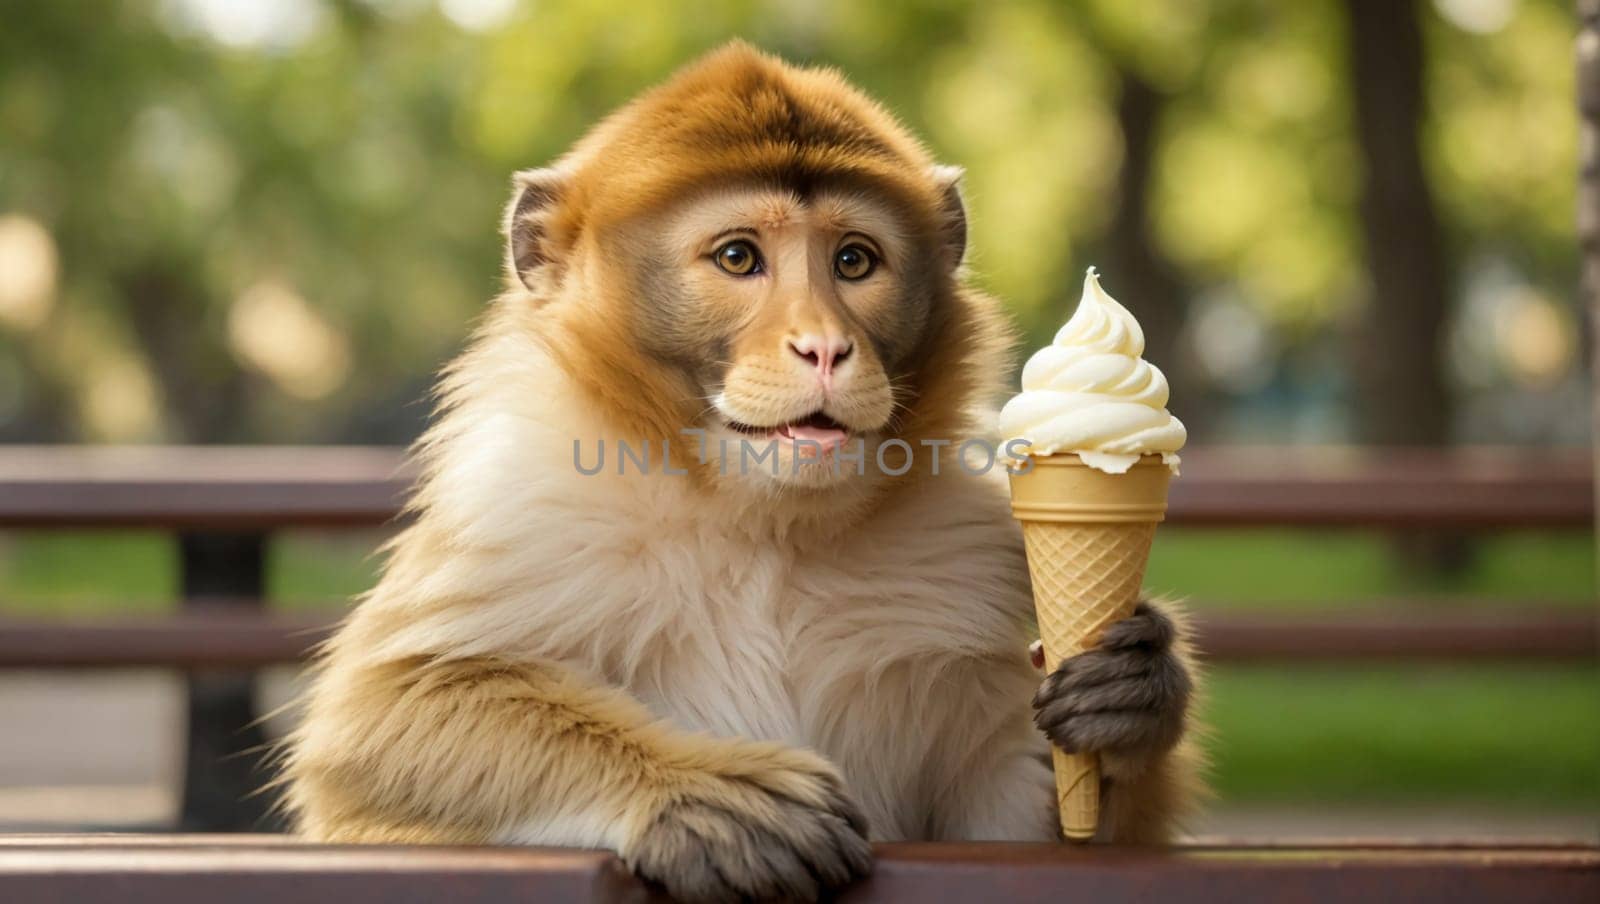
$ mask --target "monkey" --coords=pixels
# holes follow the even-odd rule
[[[796,66],[737,41],[697,60],[604,119],[549,167],[518,173],[505,217],[505,287],[439,383],[436,418],[413,449],[419,472],[408,522],[387,547],[381,576],[318,653],[299,725],[284,743],[279,778],[283,804],[304,836],[321,842],[546,845],[611,849],[638,875],[682,899],[815,898],[868,872],[872,840],[1060,840],[1048,744],[1101,756],[1104,806],[1100,842],[1150,844],[1169,841],[1203,789],[1191,707],[1198,678],[1181,612],[1149,601],[1045,677],[1029,662],[1032,603],[1020,529],[1010,516],[1004,468],[959,467],[963,443],[990,435],[1013,340],[999,301],[971,286],[960,170],[942,165],[884,108],[829,68]],[[781,467],[741,467],[755,445]]]

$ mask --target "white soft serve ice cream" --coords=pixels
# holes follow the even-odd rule
[[[1145,454],[1160,454],[1170,466],[1177,467],[1177,452],[1187,440],[1185,426],[1165,409],[1170,389],[1161,371],[1141,358],[1144,348],[1143,332],[1134,316],[1105,292],[1093,267],[1087,272],[1080,304],[1050,345],[1039,350],[1027,361],[1022,374],[1022,390],[1000,412],[999,426],[1004,438],[1026,440],[1028,454],[1076,453],[1091,466],[1110,473],[1123,473]]]

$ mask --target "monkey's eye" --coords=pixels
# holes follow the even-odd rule
[[[835,272],[840,278],[853,281],[863,279],[875,269],[876,260],[871,251],[859,244],[851,244],[843,247],[835,254]]]
[[[719,247],[712,256],[717,266],[725,272],[737,276],[747,276],[760,272],[760,259],[756,249],[746,240],[733,240]]]

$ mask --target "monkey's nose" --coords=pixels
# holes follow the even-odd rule
[[[787,341],[791,352],[815,368],[825,387],[829,386],[834,369],[848,359],[853,349],[853,344],[850,340],[837,336],[827,336],[815,334],[805,334]]]

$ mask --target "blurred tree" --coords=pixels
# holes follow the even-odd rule
[[[837,64],[926,135],[941,158],[967,167],[975,272],[1011,305],[1030,342],[1043,341],[1072,309],[1084,266],[1100,263],[1110,287],[1148,321],[1152,356],[1175,377],[1178,409],[1202,437],[1340,439],[1367,405],[1344,390],[1359,373],[1328,354],[1338,322],[1356,312],[1368,256],[1379,315],[1396,303],[1394,251],[1410,245],[1362,240],[1362,123],[1349,62],[1381,45],[1339,40],[1358,7],[1337,1],[1193,0],[959,3],[748,0],[719,4],[554,0],[534,4],[417,0],[88,0],[65,5],[0,0],[0,425],[0,440],[405,441],[420,427],[430,375],[454,349],[500,278],[496,224],[511,170],[550,161],[601,114],[696,54],[738,34],[798,60]],[[1444,295],[1418,299],[1416,333],[1436,332],[1485,260],[1505,262],[1514,289],[1570,312],[1576,123],[1567,55],[1573,18],[1568,0],[1494,0],[1504,16],[1463,18],[1464,0],[1409,3],[1421,125],[1411,126],[1409,183],[1432,186]],[[1568,412],[1501,364],[1505,341],[1492,331],[1472,342],[1473,399],[1503,392],[1517,411]],[[1560,318],[1544,317],[1514,351],[1560,377]],[[1494,420],[1485,436],[1540,436],[1539,427]],[[1395,417],[1392,430],[1421,430],[1420,422]]]
[[[1450,290],[1444,244],[1420,147],[1420,134],[1424,121],[1424,52],[1417,0],[1347,0],[1355,122],[1362,165],[1360,216],[1372,296],[1361,311],[1352,369],[1360,394],[1359,439],[1371,444],[1427,446],[1446,443],[1450,437],[1452,401],[1444,380],[1443,340]]]
[[[1122,142],[1122,157],[1117,179],[1115,204],[1096,256],[1105,272],[1116,275],[1119,295],[1137,302],[1146,340],[1146,357],[1166,369],[1170,380],[1186,390],[1183,401],[1185,421],[1202,431],[1213,423],[1200,410],[1205,397],[1200,390],[1206,382],[1180,344],[1189,293],[1178,268],[1165,256],[1152,231],[1151,181],[1158,149],[1158,131],[1166,100],[1162,93],[1137,73],[1123,69],[1120,73],[1115,113]],[[1204,432],[1192,437],[1204,442]]]
[[[1591,350],[1600,344],[1600,0],[1579,0],[1580,29],[1576,44],[1579,104],[1583,115],[1584,155],[1580,162],[1582,183],[1579,190],[1577,211],[1583,252],[1581,285],[1589,320]],[[1591,409],[1592,427],[1600,438],[1600,409]],[[1595,456],[1596,474],[1596,492],[1600,495],[1600,453]],[[1595,363],[1592,381],[1600,385],[1600,363]],[[1600,390],[1594,396],[1595,404],[1600,404]],[[1600,543],[1600,529],[1595,535]],[[1594,445],[1600,450],[1600,439]]]
[[[1164,369],[1172,383],[1183,389],[1182,410],[1193,440],[1205,442],[1216,422],[1208,409],[1215,400],[1199,361],[1181,342],[1190,292],[1180,269],[1171,261],[1154,232],[1156,208],[1152,198],[1163,127],[1172,100],[1162,85],[1183,83],[1197,63],[1194,52],[1181,49],[1202,36],[1207,23],[1190,12],[1187,26],[1177,25],[1149,41],[1147,24],[1127,20],[1127,6],[1101,3],[1093,6],[1082,27],[1095,45],[1106,48],[1115,72],[1113,108],[1121,150],[1110,214],[1101,233],[1090,244],[1097,265],[1113,281],[1116,294],[1136,304],[1146,340],[1146,357]]]
[[[1371,293],[1359,313],[1351,368],[1358,391],[1358,439],[1371,445],[1428,446],[1447,444],[1451,437],[1453,399],[1445,384],[1444,339],[1450,291],[1446,253],[1420,146],[1420,133],[1427,116],[1424,107],[1425,58],[1417,0],[1346,0],[1355,119],[1362,162],[1360,214]],[[1457,572],[1468,563],[1472,547],[1465,536],[1420,535],[1410,531],[1394,536],[1398,564],[1408,573]]]

